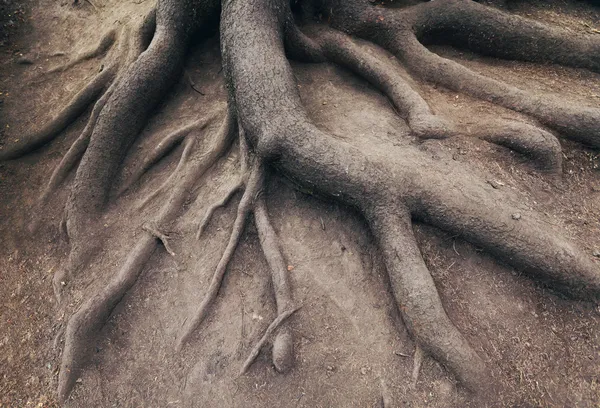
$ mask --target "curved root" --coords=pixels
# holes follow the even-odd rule
[[[292,309],[293,305],[286,264],[280,250],[276,233],[270,221],[266,204],[264,197],[260,195],[256,202],[254,212],[256,225],[262,249],[270,269],[277,308],[278,315],[281,316],[288,310]],[[284,326],[279,331],[273,342],[273,346],[272,355],[273,363],[277,371],[282,373],[286,372],[291,368],[294,359],[293,352],[293,339],[291,331],[288,326]],[[251,363],[250,358],[247,362],[248,366]],[[256,348],[260,349],[259,344]],[[245,363],[244,367],[248,368]]]
[[[113,28],[103,35],[99,42],[93,47],[82,52],[69,62],[51,69],[45,73],[49,74],[60,71],[60,73],[80,63],[97,57],[106,53],[111,47],[117,39],[117,30]]]
[[[244,188],[244,183],[242,179],[240,179],[230,188],[221,200],[214,203],[208,208],[205,215],[202,220],[199,224],[197,233],[196,234],[196,239],[200,239],[200,238],[211,219],[213,215],[216,210],[225,206],[231,199],[236,193]]]
[[[301,308],[298,307],[290,310],[284,311],[277,316],[273,322],[269,325],[264,334],[254,347],[246,360],[243,365],[240,371],[240,375],[245,374],[256,358],[259,354],[262,348],[270,338],[285,321],[297,311]]]
[[[190,338],[194,331],[205,319],[209,309],[217,296],[228,265],[234,253],[246,224],[247,217],[252,209],[253,203],[262,185],[264,176],[264,170],[260,164],[250,171],[244,193],[239,204],[236,217],[230,237],[226,248],[216,268],[207,291],[204,298],[193,317],[184,328],[180,337],[177,343],[177,349],[180,350]]]
[[[0,161],[10,160],[18,158],[35,150],[54,139],[61,132],[78,118],[88,107],[102,92],[115,76],[117,71],[117,65],[113,64],[95,76],[82,90],[77,93],[55,117],[40,129],[27,136],[17,139],[14,144],[7,146],[3,146],[0,150]]]
[[[91,352],[89,348],[110,315],[119,302],[135,283],[150,256],[156,248],[157,240],[161,240],[167,252],[172,253],[166,237],[159,231],[159,226],[167,224],[175,219],[193,186],[228,145],[227,141],[231,141],[235,128],[234,123],[233,112],[229,109],[216,138],[215,148],[222,148],[218,152],[214,149],[204,156],[202,160],[198,160],[185,174],[182,181],[176,185],[153,223],[153,227],[146,226],[136,245],[129,254],[125,263],[119,271],[103,289],[84,303],[78,311],[68,322],[59,378],[59,401],[64,402],[70,393],[81,371],[85,367],[88,357]]]

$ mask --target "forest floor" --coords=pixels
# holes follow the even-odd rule
[[[183,321],[196,307],[227,242],[238,198],[217,214],[199,242],[193,237],[198,218],[237,178],[236,154],[232,152],[202,179],[195,199],[169,231],[175,256],[170,256],[161,248],[154,253],[135,288],[125,298],[102,331],[92,362],[78,381],[68,406],[354,407],[401,406],[420,407],[481,406],[461,393],[441,365],[426,357],[416,389],[411,386],[414,345],[399,318],[389,290],[385,270],[364,221],[352,211],[297,190],[286,180],[273,178],[265,195],[289,270],[294,299],[303,308],[290,320],[295,339],[296,365],[287,375],[276,374],[265,351],[245,376],[238,375],[242,363],[275,314],[269,276],[254,227],[247,228],[210,316],[180,355],[175,352],[174,341]],[[91,265],[73,283],[67,313],[58,312],[52,289],[52,274],[64,262],[69,247],[58,228],[69,189],[62,188],[41,211],[34,205],[49,176],[86,122],[82,117],[52,143],[21,159],[0,164],[0,407],[54,407],[61,343],[53,344],[59,327],[80,302],[103,285],[122,262],[142,224],[160,207],[160,197],[141,211],[135,205],[164,181],[178,162],[174,156],[164,159],[127,194],[113,201],[103,220],[109,239]],[[425,225],[416,225],[417,239],[451,319],[486,361],[505,390],[485,403],[490,406],[547,407],[600,407],[600,309],[590,304],[564,299],[461,239]],[[93,2],[0,0],[0,142],[18,137],[47,120],[101,67],[102,59],[86,61],[62,73],[42,75],[80,50],[96,43],[105,31],[147,11],[152,1],[97,0]],[[560,180],[539,172],[520,155],[480,140],[464,138],[426,141],[421,148],[440,160],[456,160],[488,180],[491,188],[521,192],[523,209],[535,208],[586,251],[600,255],[600,154],[563,139],[564,167]],[[332,64],[293,64],[303,102],[316,124],[350,143],[367,134],[384,144],[416,143],[388,100],[365,82]],[[121,171],[124,175],[169,131],[207,114],[225,100],[217,37],[198,43],[189,54],[185,69],[203,95],[193,90],[186,76],[175,86],[134,145]],[[600,105],[600,76],[583,70],[495,60],[447,47],[432,47],[437,52],[482,73],[533,91],[555,92],[586,104]],[[514,3],[512,12],[572,30],[600,35],[600,9],[580,2],[555,1]],[[440,88],[415,83],[436,112],[471,127],[487,117],[531,119],[508,110]],[[42,226],[33,236],[26,227],[35,216],[43,219]]]

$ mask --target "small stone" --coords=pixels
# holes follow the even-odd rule
[[[79,384],[83,382],[81,378],[78,378],[76,381],[76,383],[80,383]]]
[[[335,367],[333,366],[328,366],[326,367],[327,371],[331,372],[335,371]]]
[[[516,214],[512,214],[512,219],[516,220],[520,220],[521,218],[521,214],[519,213],[514,213]]]
[[[60,282],[62,286],[66,286],[66,282],[64,281],[62,281]]]
[[[592,252],[592,255],[595,257],[599,257],[600,259],[600,250],[596,249]]]

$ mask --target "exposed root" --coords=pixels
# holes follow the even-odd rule
[[[40,129],[30,134],[15,140],[14,143],[0,148],[0,161],[10,160],[18,158],[37,149],[52,140],[68,126],[75,121],[102,92],[113,79],[117,71],[117,65],[113,64],[95,76],[82,90],[78,92],[56,116]]]
[[[476,73],[465,67],[455,62],[441,57],[429,51],[414,38],[404,37],[398,40],[403,42],[402,49],[403,59],[413,73],[428,81],[439,84],[455,91],[462,92],[516,111],[525,113],[535,118],[545,125],[560,132],[564,136],[579,142],[596,147],[600,147],[600,109],[583,106],[566,101],[554,95],[548,95],[536,96],[512,86]]]
[[[170,255],[174,257],[175,253],[171,248],[168,241],[169,237],[169,236],[161,232],[156,228],[147,224],[146,224],[142,226],[142,229],[148,232],[161,241],[165,249]]]
[[[557,174],[561,174],[562,170],[562,149],[560,143],[556,137],[548,132],[535,126],[519,122],[506,120],[497,120],[495,121],[473,124],[467,132],[476,137],[508,148],[519,153],[530,157],[538,167],[542,170]]]
[[[412,377],[412,381],[411,385],[413,389],[416,389],[419,376],[424,356],[423,349],[417,344],[415,347],[413,366]]]
[[[141,167],[135,172],[131,182],[126,183],[129,186],[139,178],[152,164],[156,162],[167,153],[183,138],[184,148],[179,161],[176,167],[169,177],[155,190],[150,194],[139,204],[138,208],[142,209],[151,201],[162,192],[167,191],[181,174],[182,171],[188,161],[191,154],[196,143],[196,135],[191,135],[190,132],[199,131],[205,128],[210,122],[204,119],[183,128],[169,136],[164,141],[165,145],[161,146],[162,142],[158,145],[152,155],[144,160]]]
[[[210,206],[207,211],[201,222],[199,223],[198,230],[196,234],[196,239],[200,239],[201,236],[211,219],[213,215],[216,210],[225,206],[231,199],[236,193],[244,188],[244,183],[242,179],[240,179],[229,189],[223,198]]]
[[[439,117],[435,116],[426,102],[399,73],[396,67],[372,54],[366,46],[358,43],[349,36],[343,33],[333,29],[310,27],[313,38],[321,47],[322,53],[326,59],[350,70],[366,80],[384,93],[394,105],[401,117],[407,120],[409,126],[415,135],[421,138],[442,138],[456,135],[452,124]]]
[[[276,233],[270,222],[264,197],[260,195],[256,202],[254,211],[255,221],[259,236],[262,249],[270,269],[278,314],[282,315],[286,310],[290,310],[293,306],[286,264],[280,250]],[[283,326],[279,331],[273,342],[273,348],[272,353],[274,366],[278,372],[286,372],[292,367],[294,358],[293,341],[291,330],[287,326]]]
[[[395,106],[400,116],[407,120],[413,134],[422,139],[436,139],[456,136],[462,133],[454,124],[433,114],[428,105],[418,92],[414,90],[400,74],[398,68],[372,54],[367,45],[358,43],[349,36],[339,31],[323,27],[309,27],[313,38],[320,48],[321,55],[317,55],[315,59],[323,58],[347,68],[371,83],[385,94]],[[551,134],[535,127],[517,122],[505,121],[496,121],[478,125],[466,131],[473,136],[510,148],[519,153],[532,157],[540,168],[558,173],[561,171],[562,152],[558,140]],[[290,41],[291,46],[303,46]],[[314,49],[311,55],[315,54]]]
[[[147,227],[135,246],[129,254],[125,263],[116,276],[99,292],[82,305],[78,312],[72,316],[67,325],[65,341],[59,378],[59,401],[64,402],[70,393],[91,352],[90,344],[94,344],[94,340],[116,306],[127,292],[133,286],[150,256],[156,248],[157,240],[161,240],[169,252],[168,242],[163,234],[158,232],[158,227],[149,231]],[[221,147],[219,154],[213,150],[208,152],[203,160],[198,160],[186,174],[182,181],[176,185],[155,220],[152,224],[158,226],[168,224],[175,219],[193,186],[215,160],[222,152],[222,148],[230,143],[235,129],[235,121],[232,110],[228,108],[228,112],[216,137],[216,147]]]
[[[264,176],[264,171],[261,165],[257,165],[250,172],[244,193],[239,204],[236,217],[228,244],[216,268],[207,291],[204,298],[193,317],[184,328],[180,337],[177,343],[177,349],[180,350],[189,339],[195,330],[205,319],[210,307],[216,298],[218,293],[228,265],[236,249],[246,224],[247,217],[251,211],[255,199],[262,185]]]
[[[414,237],[408,214],[401,214],[388,208],[382,211],[377,210],[367,216],[378,240],[389,275],[393,293],[407,328],[421,347],[453,372],[464,386],[475,392],[480,392],[489,386],[489,372],[484,362],[471,347],[463,336],[449,319],[443,307],[433,280],[424,262]]]
[[[117,30],[113,28],[103,35],[99,42],[93,47],[89,49],[84,51],[78,55],[73,59],[65,64],[54,68],[47,71],[48,74],[60,71],[60,73],[80,63],[97,57],[107,52],[117,39]]]
[[[75,165],[81,158],[88,146],[92,131],[99,114],[105,105],[112,92],[112,85],[96,103],[92,111],[85,128],[63,157],[60,163],[54,170],[46,187],[39,200],[41,205],[45,204],[50,196],[66,178]]]
[[[116,276],[99,293],[89,298],[69,320],[67,325],[61,365],[58,382],[58,397],[60,402],[64,403],[73,387],[94,348],[94,340],[115,307],[136,281],[146,262],[156,247],[156,238],[147,232],[139,241],[128,257],[125,263]]]
[[[261,338],[253,348],[250,354],[244,363],[240,371],[240,375],[245,374],[256,358],[259,354],[262,348],[271,337],[277,330],[281,324],[282,324],[291,316],[301,308],[299,307],[293,309],[285,311],[278,315],[273,322],[269,325],[264,334]]]

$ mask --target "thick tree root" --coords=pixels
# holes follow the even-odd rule
[[[320,9],[334,27],[342,31],[377,43],[397,56],[414,76],[532,116],[545,125],[576,141],[596,147],[600,146],[600,109],[584,106],[564,100],[556,95],[535,95],[476,73],[461,65],[432,53],[421,43],[442,42],[496,57],[543,63],[555,63],[600,72],[600,39],[596,36],[579,36],[558,28],[554,28],[469,1],[459,0],[438,0],[399,10],[374,7],[367,3],[356,0],[343,4],[333,0],[323,0]]]
[[[215,138],[213,149],[190,167],[181,182],[174,187],[169,198],[164,205],[150,228],[146,228],[133,249],[128,256],[123,266],[114,278],[101,291],[84,303],[68,322],[66,332],[65,341],[59,378],[59,401],[64,402],[70,393],[81,371],[87,363],[87,359],[92,352],[94,340],[116,306],[135,283],[150,256],[156,248],[158,240],[162,242],[168,252],[174,254],[170,247],[166,238],[160,231],[160,226],[169,224],[175,219],[193,187],[198,180],[215,161],[214,157],[220,156],[231,142],[235,127],[235,121],[230,108]]]
[[[538,127],[519,122],[507,120],[495,120],[487,122],[474,124],[466,129],[466,133],[471,136],[499,145],[506,147],[514,151],[531,158],[534,164],[538,166],[541,170],[556,174],[561,174],[562,170],[562,159],[563,155],[561,146],[559,140],[552,134]]]
[[[223,5],[221,25],[221,46],[227,83],[234,98],[247,139],[258,157],[268,161],[274,159],[278,169],[303,185],[357,208],[365,217],[381,249],[399,309],[409,330],[421,348],[446,366],[466,388],[478,394],[494,387],[483,359],[472,348],[446,315],[433,281],[424,263],[412,233],[411,222],[413,218],[455,233],[484,248],[510,264],[553,285],[568,294],[598,301],[600,297],[600,273],[590,257],[575,248],[555,230],[532,213],[515,220],[512,216],[517,210],[518,201],[509,195],[499,195],[482,180],[473,180],[473,174],[452,162],[439,163],[412,146],[358,149],[322,132],[311,123],[302,105],[292,71],[285,57],[283,39],[289,31],[290,8],[276,0],[248,0],[244,2],[226,0]],[[385,24],[377,17],[382,13],[394,23],[399,21],[393,18],[399,11],[370,7],[367,2],[333,2],[324,4],[332,24],[346,24],[343,30],[388,45],[400,45],[398,31],[409,39],[414,26],[405,26],[403,32],[395,24],[387,31],[381,31]],[[360,14],[363,7],[372,10],[370,15]],[[433,3],[448,3],[441,0]]]
[[[181,350],[198,326],[203,322],[207,315],[210,307],[215,300],[217,296],[230,261],[234,254],[245,227],[247,218],[252,209],[254,201],[263,183],[264,173],[263,167],[259,165],[250,170],[246,184],[244,193],[238,206],[237,213],[227,246],[216,268],[204,298],[194,315],[184,327],[181,335],[177,342],[177,349]]]
[[[382,60],[357,43],[350,37],[339,31],[325,28],[310,27],[312,37],[320,47],[324,57],[328,60],[352,71],[372,84],[387,96],[396,108],[401,117],[407,120],[409,126],[415,135],[421,138],[444,138],[457,134],[452,125],[441,118],[434,115],[427,103],[408,83],[398,72],[392,64]]]

